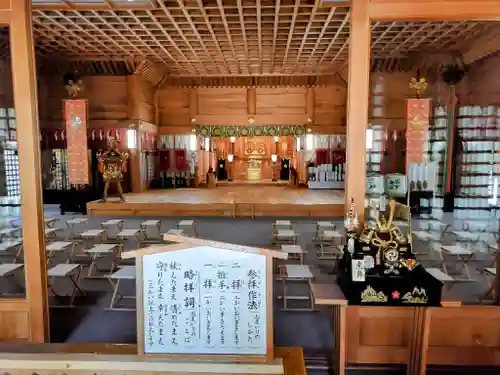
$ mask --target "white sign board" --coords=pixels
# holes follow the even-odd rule
[[[144,322],[144,354],[206,354],[265,355],[267,350],[266,321],[266,255],[226,250],[208,246],[200,246],[191,248],[148,255],[143,257],[143,300]]]

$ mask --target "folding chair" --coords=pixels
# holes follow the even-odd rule
[[[122,281],[126,280],[130,280],[135,281],[136,273],[135,266],[123,266],[117,271],[111,274],[108,279],[111,284],[113,288],[113,292],[109,307],[106,309],[113,310],[121,310],[130,311],[135,309],[129,308],[117,307],[120,300],[128,298],[135,299],[135,295],[133,296],[125,296],[118,291]]]
[[[69,303],[66,307],[74,307],[73,303],[78,292],[81,296],[85,296],[85,292],[79,287],[80,278],[82,270],[82,266],[78,264],[71,264],[65,263],[63,264],[59,264],[49,269],[47,273],[48,277],[50,281],[48,287],[50,292],[56,297],[61,297],[61,295],[57,293],[54,287],[54,281],[56,278],[67,279],[71,282],[72,287],[72,291],[69,297]],[[56,307],[64,307],[61,305],[57,305]]]

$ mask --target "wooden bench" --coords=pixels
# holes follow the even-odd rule
[[[195,238],[196,237],[198,236],[196,226],[196,222],[193,220],[182,220],[177,223],[177,228],[182,230],[187,231],[191,230],[193,233]]]
[[[313,311],[314,307],[311,289],[311,282],[313,278],[313,275],[309,266],[305,265],[296,265],[288,264],[279,267],[279,272],[276,280],[281,280],[282,286],[282,295],[276,297],[283,300],[283,306],[282,310],[287,311]],[[288,287],[290,282],[307,282],[307,294],[303,295],[288,295]],[[309,302],[309,306],[305,308],[289,308],[287,301],[290,300],[305,300]]]
[[[130,239],[136,239],[138,248],[141,248],[142,241],[143,237],[143,233],[142,230],[136,229],[123,229],[117,234],[117,238],[121,247],[122,247],[123,250],[125,243],[124,245],[125,240]]]
[[[149,220],[142,222],[140,225],[140,229],[142,230],[143,234],[143,240],[147,240],[148,239],[148,235],[147,231],[151,228],[156,230],[160,239],[161,239],[161,221],[159,220]]]
[[[11,239],[1,242],[0,243],[0,256],[3,256],[8,257],[12,259],[12,263],[17,263],[21,258],[22,248],[23,244],[23,240],[19,238],[14,238],[16,239]],[[15,254],[12,254],[12,250],[15,250]]]
[[[125,308],[117,306],[120,300],[128,298],[135,299],[135,295],[133,296],[126,296],[120,293],[119,288],[122,281],[127,280],[131,281],[135,281],[136,273],[135,266],[123,266],[117,271],[111,274],[108,279],[111,284],[113,288],[113,292],[109,307],[106,309],[111,310],[116,310],[133,311],[136,309],[130,308]]]
[[[182,236],[184,232],[182,229],[171,229],[167,231],[168,236],[169,235]]]
[[[45,226],[48,228],[52,228],[56,225],[54,224],[60,219],[54,218],[45,218],[44,221]]]
[[[81,239],[81,237],[80,233],[77,233],[77,229],[76,228],[81,225],[81,226],[85,225],[86,228],[88,223],[88,218],[74,218],[66,221],[66,225],[68,229],[68,234],[66,238],[66,240],[72,240]]]
[[[273,244],[275,245],[288,244],[295,245],[297,242],[298,235],[294,230],[288,229],[279,229],[274,233],[274,237]]]
[[[53,227],[49,228],[45,228],[45,237],[46,241],[49,240],[56,240],[58,232],[63,231],[63,228],[58,228]]]
[[[292,230],[292,225],[291,221],[287,220],[276,220],[273,224],[273,228],[274,232],[277,232],[279,230]]]
[[[318,257],[322,257],[325,253],[324,248],[327,247],[333,247],[341,243],[343,238],[342,234],[336,231],[331,230],[327,230],[319,233],[317,244],[318,243],[320,247],[320,252],[318,253]]]
[[[425,270],[432,276],[444,284],[445,289],[449,291],[453,286],[455,284],[456,280],[452,277],[438,268],[426,268]]]
[[[339,244],[337,244],[325,250],[324,246],[320,251],[316,253],[318,261],[319,260],[327,260],[336,261],[340,259],[343,255],[344,247],[346,245]]]
[[[461,281],[474,281],[468,266],[468,262],[472,259],[475,253],[472,250],[465,248],[460,244],[456,244],[454,245],[441,245],[441,248],[444,252],[446,254],[453,257],[460,266],[457,270],[461,275],[465,274],[466,279],[461,279]],[[447,274],[450,274],[446,269],[444,258],[443,258],[443,265],[445,268]]]
[[[78,292],[81,296],[85,296],[84,292],[79,285],[82,268],[82,266],[78,264],[71,264],[65,263],[63,264],[59,264],[53,267],[48,270],[47,275],[49,279],[48,287],[50,292],[56,297],[61,297],[54,288],[54,284],[53,280],[56,278],[67,279],[69,280],[72,286],[72,291],[69,297],[69,304],[64,306],[58,305],[53,307],[74,307],[73,303]]]
[[[440,241],[440,237],[437,236],[433,233],[425,231],[413,231],[412,234],[420,240],[424,242],[439,241]]]
[[[297,259],[299,260],[301,265],[305,264],[304,263],[304,254],[308,253],[305,250],[304,251],[300,245],[296,245],[282,244],[281,246],[281,250],[289,255],[288,258],[290,260]]]
[[[492,281],[486,280],[489,285],[489,286],[486,292],[483,296],[480,297],[480,302],[491,298],[497,301],[494,302],[498,303],[499,296],[495,296],[495,293],[500,293],[500,291],[495,291],[495,284],[497,276],[497,272],[496,268],[491,267],[487,267],[480,270],[480,272],[486,277],[490,278],[491,280]]]
[[[121,248],[115,244],[98,244],[89,249],[83,251],[89,258],[91,262],[89,266],[86,278],[102,278],[102,275],[93,275],[94,269],[101,273],[106,271],[98,267],[98,259],[104,258],[107,254],[112,254],[113,258],[111,267],[108,271],[108,275],[114,271],[119,254],[116,250]]]
[[[21,232],[21,228],[19,227],[16,227],[12,228],[4,228],[0,229],[0,240],[1,240],[5,237],[15,237]]]
[[[328,230],[336,231],[336,226],[333,222],[327,221],[317,221],[316,225],[316,229],[314,238],[315,240],[319,240],[320,233],[321,233]]]
[[[108,239],[117,239],[115,238],[110,238],[109,233],[111,228],[116,227],[116,231],[117,233],[123,230],[124,220],[120,219],[110,219],[100,224],[101,228],[106,230],[108,235]]]
[[[50,243],[46,246],[47,263],[48,265],[52,263],[52,260],[54,256],[58,253],[63,253],[67,250],[71,248],[70,252],[67,255],[66,259],[66,263],[70,263],[69,262],[74,252],[75,244],[76,243],[65,241],[58,241]]]
[[[452,231],[451,233],[455,235],[457,239],[457,241],[466,242],[479,242],[480,238],[480,233],[475,233],[467,231]]]
[[[18,293],[8,293],[8,295],[16,295],[23,294],[24,290],[22,286],[16,278],[17,273],[23,269],[24,264],[20,263],[7,263],[3,264],[0,264],[0,277],[4,278],[9,284],[19,291]]]
[[[89,249],[94,246],[93,245],[91,241],[95,241],[98,243],[102,243],[106,241],[107,239],[107,231],[104,229],[91,229],[81,233],[82,240],[83,240],[86,248]]]

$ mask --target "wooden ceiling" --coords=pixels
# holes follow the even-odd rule
[[[45,59],[62,59],[84,61],[105,61],[113,67],[118,61],[133,70],[133,65],[144,60],[162,67],[166,75],[180,79],[184,77],[311,76],[331,74],[342,70],[347,65],[349,36],[349,7],[325,7],[315,0],[69,0],[34,0],[33,20],[38,54]],[[389,66],[399,60],[409,66],[416,53],[466,52],[466,42],[484,34],[491,25],[486,23],[466,22],[373,22],[372,27],[372,51],[374,66]]]

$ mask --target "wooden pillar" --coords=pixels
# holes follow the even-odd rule
[[[136,149],[129,149],[130,167],[130,172],[129,170],[132,193],[141,193],[143,190],[143,180],[142,175],[147,172],[141,166],[141,157],[142,147],[140,127],[138,124],[135,128],[135,139]]]
[[[257,115],[256,114],[256,89],[254,88],[248,88],[247,91],[247,114],[249,117]]]
[[[139,83],[141,79],[138,75],[134,74],[132,75],[127,75],[126,78],[127,100],[127,114],[129,120],[137,120],[141,118],[139,107],[139,103],[141,102],[140,94],[141,95]]]
[[[46,264],[44,230],[44,217],[42,193],[38,114],[36,77],[32,20],[31,0],[14,0],[12,4],[10,34],[13,80],[14,99],[16,111],[19,157],[20,186],[22,197],[21,213],[23,230],[24,264],[26,279],[26,291],[29,313],[30,335],[30,341],[34,343],[41,343],[49,340],[49,328]]]
[[[366,133],[368,117],[369,85],[369,81],[371,30],[369,14],[369,0],[357,0],[352,2],[350,21],[350,40],[348,73],[347,114],[346,179],[346,189],[345,200],[347,208],[351,198],[353,197],[361,223],[364,219],[364,207],[366,184],[366,166],[365,161]]]
[[[310,87],[307,88],[306,97],[306,113],[308,118],[308,122],[312,123],[313,121],[314,123],[314,109],[315,95],[314,88]]]
[[[193,119],[196,119],[196,117],[198,113],[198,95],[197,90],[196,88],[192,88],[189,93],[189,107],[190,123],[194,125]]]
[[[157,127],[157,132],[156,134],[158,138],[160,135],[159,129],[160,129],[160,103],[159,101],[160,97],[160,93],[158,88],[157,88],[154,93],[154,99],[153,97],[154,105],[154,123]]]

